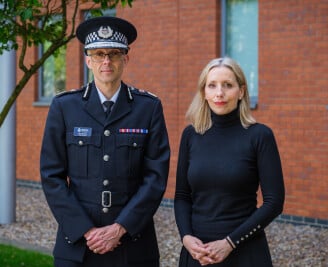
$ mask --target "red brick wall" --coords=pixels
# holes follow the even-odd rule
[[[328,78],[327,74],[328,66],[328,2],[319,0],[313,1],[301,1],[295,0],[281,1],[259,1],[259,107],[255,114],[258,119],[270,125],[275,131],[276,137],[279,144],[287,190],[285,213],[320,218],[328,219],[328,97]]]
[[[273,0],[269,1],[259,0],[259,103],[254,115],[258,120],[270,126],[275,132],[282,160],[287,193],[284,213],[293,215],[327,219],[328,209],[328,133],[328,89],[328,78],[326,74],[328,67],[328,1],[295,1]],[[172,155],[169,183],[165,197],[172,198],[175,190],[175,174],[179,141],[181,133],[185,125],[184,114],[195,92],[199,73],[205,64],[214,57],[219,56],[220,33],[220,1],[210,0],[204,1],[174,0],[136,0],[132,8],[118,9],[117,15],[131,21],[138,29],[138,39],[131,47],[129,64],[124,75],[124,81],[137,87],[151,91],[162,99],[171,143]],[[49,107],[33,107],[37,88],[37,78],[31,80],[18,99],[17,112],[17,177],[21,179],[39,181],[39,153],[44,121]],[[68,45],[67,68],[67,88],[76,88],[82,85],[81,63],[83,59],[81,47],[76,40]],[[30,54],[32,59],[36,56],[33,50]]]

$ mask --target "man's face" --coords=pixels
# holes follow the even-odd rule
[[[117,49],[104,49],[98,48],[100,49],[92,49],[87,51],[86,62],[88,68],[92,70],[96,84],[114,84],[120,81],[123,71],[124,67],[128,62],[128,57],[123,50]]]

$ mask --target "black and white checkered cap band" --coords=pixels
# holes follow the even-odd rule
[[[89,34],[88,34],[85,41],[85,49],[107,48],[122,48],[127,49],[128,47],[128,43],[127,39],[125,35],[119,32],[114,32],[113,35],[108,38],[102,38],[96,33],[98,32],[93,32]]]

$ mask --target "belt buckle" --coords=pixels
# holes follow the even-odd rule
[[[106,208],[112,207],[111,206],[112,203],[111,198],[111,191],[102,191],[102,206]],[[107,200],[109,201],[106,201]],[[106,204],[107,203],[109,204]]]

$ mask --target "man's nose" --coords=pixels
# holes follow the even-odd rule
[[[104,62],[108,62],[106,61],[111,62],[110,55],[109,54],[105,54],[104,61]]]

